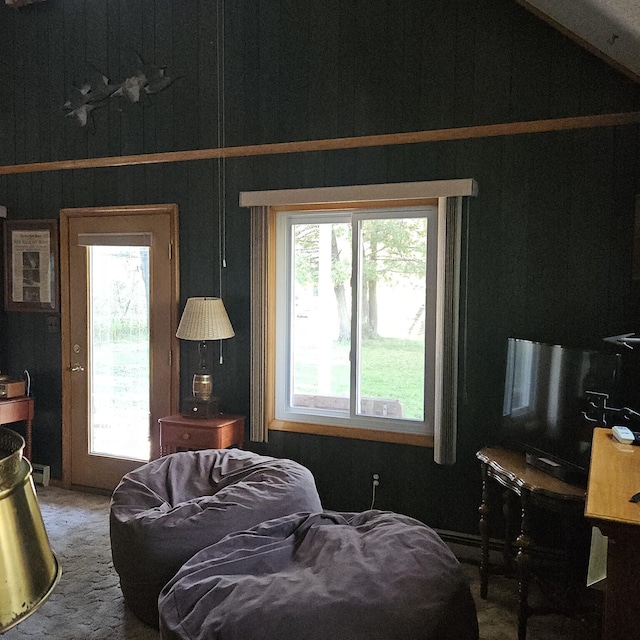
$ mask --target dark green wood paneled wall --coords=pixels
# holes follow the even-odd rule
[[[276,432],[260,452],[297,459],[313,470],[326,508],[357,511],[369,507],[371,473],[382,475],[376,506],[403,512],[445,529],[475,532],[480,478],[474,452],[489,441],[500,415],[504,355],[507,336],[599,347],[603,336],[639,329],[638,289],[630,279],[634,199],[638,189],[638,127],[621,127],[400,146],[226,160],[226,268],[222,274],[222,293],[237,336],[224,343],[224,365],[215,371],[227,409],[244,413],[249,410],[249,217],[237,206],[240,191],[475,177],[481,193],[471,201],[465,229],[467,264],[464,277],[458,462],[449,468],[435,465],[429,449]],[[638,87],[522,9],[514,0],[317,0],[231,0],[226,3],[225,42],[226,145],[231,146],[432,129],[636,110],[640,108]],[[48,0],[16,11],[0,5],[0,165],[205,148],[218,146],[217,2],[210,0]],[[208,161],[0,176],[0,199],[13,219],[57,218],[62,207],[176,202],[180,210],[181,297],[219,294],[218,161]],[[1,313],[0,368],[17,373],[30,369],[37,404],[33,459],[51,465],[54,478],[61,475],[60,335],[47,333],[44,314]],[[135,105],[114,97],[81,129],[60,108],[95,69],[118,83],[134,71],[137,54],[177,79],[168,89]],[[186,393],[196,354],[183,348],[182,388]],[[625,354],[629,372],[639,370],[632,354]]]

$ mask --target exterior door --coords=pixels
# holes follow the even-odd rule
[[[67,484],[112,491],[125,473],[159,455],[158,418],[175,413],[178,393],[178,354],[176,333],[178,296],[177,209],[176,205],[61,210],[60,220],[61,254],[63,401],[63,482]]]

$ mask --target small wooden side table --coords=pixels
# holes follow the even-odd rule
[[[32,455],[32,423],[34,416],[34,401],[33,397],[27,396],[21,396],[15,398],[0,400],[0,425],[21,422],[25,422],[25,446],[24,455],[30,462]]]
[[[158,419],[160,435],[160,457],[176,452],[203,449],[217,449],[226,448],[234,445],[240,447],[244,445],[244,434],[245,416],[221,414],[213,418],[199,419],[187,417],[179,414]]]
[[[493,479],[505,488],[503,509],[505,524],[504,562],[506,567],[511,561],[512,533],[509,528],[510,512],[510,496],[519,496],[521,510],[520,531],[515,541],[517,549],[516,561],[519,591],[518,620],[518,640],[525,640],[527,618],[535,612],[528,605],[529,589],[532,575],[531,564],[534,541],[531,522],[531,509],[537,507],[554,511],[565,517],[583,517],[586,492],[585,488],[564,482],[527,464],[524,454],[500,448],[484,448],[475,455],[481,461],[482,481],[482,500],[480,508],[481,558],[480,564],[481,598],[487,599],[490,569],[489,560],[489,516],[490,512],[488,478]]]

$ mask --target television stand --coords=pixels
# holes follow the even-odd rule
[[[513,551],[515,551],[515,574],[518,579],[519,594],[518,613],[518,640],[526,640],[527,619],[532,615],[554,612],[572,615],[580,614],[588,618],[595,612],[589,600],[581,565],[582,558],[576,552],[581,527],[575,527],[576,520],[586,525],[584,510],[586,491],[584,487],[566,483],[528,464],[523,453],[495,447],[479,450],[475,455],[481,463],[482,481],[482,501],[479,509],[481,541],[480,576],[480,594],[483,599],[487,598],[490,573],[511,573],[514,562]],[[576,592],[576,598],[569,598],[560,606],[534,608],[529,603],[529,590],[534,574],[532,561],[535,544],[534,523],[539,521],[532,513],[537,509],[545,509],[559,514],[558,520],[565,525],[563,530],[566,534],[565,555],[569,563],[563,578],[568,580]],[[489,517],[493,510],[490,498],[489,479],[495,481],[504,488],[502,509],[496,511],[504,515],[505,535],[503,554],[504,566],[500,569],[489,565]],[[520,530],[515,540],[510,526],[513,502],[516,495],[520,500]],[[540,578],[549,578],[548,573]]]
[[[527,452],[525,456],[526,463],[541,471],[550,475],[566,483],[586,486],[586,478],[580,472],[570,469],[565,466],[542,454],[538,454]]]

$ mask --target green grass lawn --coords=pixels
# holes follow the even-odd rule
[[[114,404],[123,403],[139,403],[141,399],[148,403],[149,353],[148,341],[135,341],[112,343],[101,345],[94,345],[94,352],[92,360],[93,372],[93,380],[95,385],[94,394],[105,394],[112,397]]]
[[[421,420],[423,416],[424,366],[423,346],[421,342],[405,339],[379,338],[363,341],[361,349],[361,392],[363,397],[398,399],[402,404],[404,418]],[[344,343],[334,343],[331,354],[330,395],[348,396],[349,390],[348,344]],[[314,354],[310,353],[308,359],[299,351],[295,371],[295,393],[317,394],[318,366],[313,364]]]

